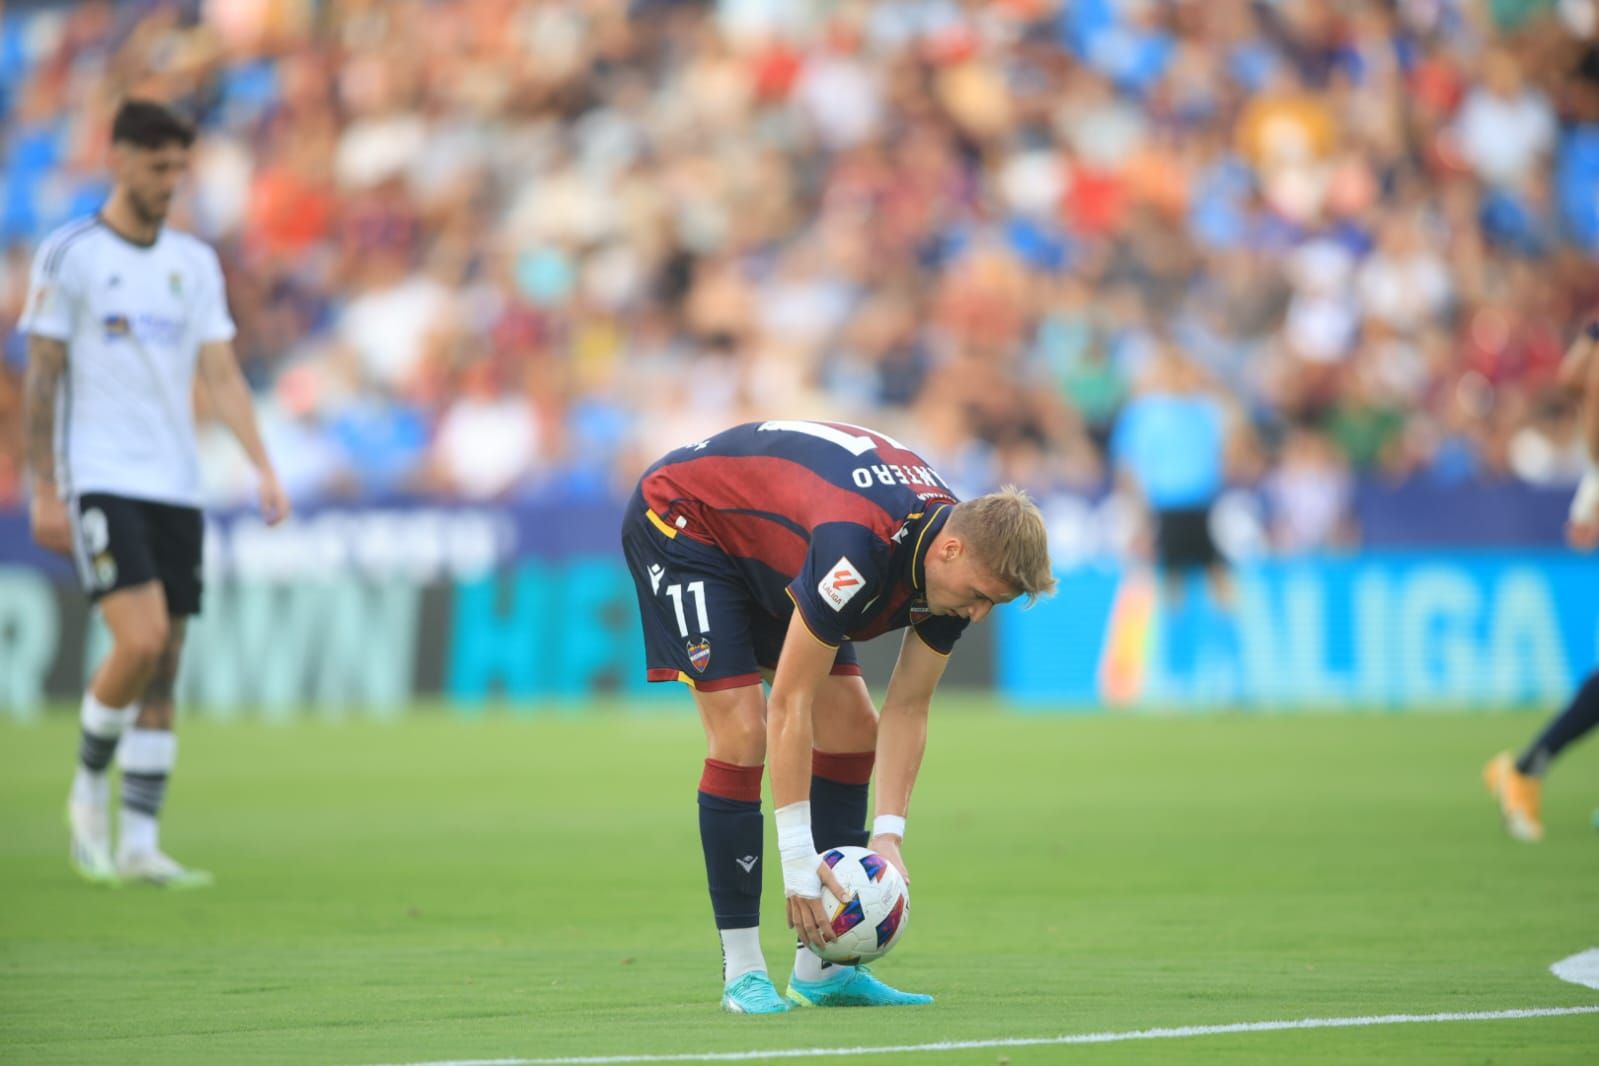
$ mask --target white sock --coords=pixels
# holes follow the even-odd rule
[[[110,786],[109,775],[105,772],[94,772],[80,764],[76,770],[72,786],[71,799],[74,803],[85,804],[104,809],[109,806],[110,796]]]
[[[171,731],[135,728],[129,731],[119,749],[118,758],[123,774],[121,834],[117,851],[122,855],[150,852],[158,849],[158,819],[169,775],[174,767],[177,753],[177,738]]]
[[[826,962],[806,947],[800,945],[796,950],[794,976],[801,981],[814,982],[828,979],[842,967],[838,964]]]
[[[149,853],[159,849],[159,823],[157,818],[124,807],[121,812],[120,833],[118,844],[118,853],[124,855]]]
[[[724,960],[724,983],[728,983],[750,972],[765,972],[767,968],[760,944],[758,927],[719,930]]]
[[[77,770],[73,781],[70,798],[73,803],[92,806],[103,810],[109,806],[110,788],[107,768],[124,733],[136,717],[139,709],[136,703],[120,708],[113,708],[99,702],[91,691],[85,691],[80,708],[80,729]]]
[[[122,708],[113,708],[102,703],[94,696],[92,691],[86,691],[80,707],[80,723],[86,731],[100,737],[119,738],[136,718],[139,708],[138,702],[133,702]]]

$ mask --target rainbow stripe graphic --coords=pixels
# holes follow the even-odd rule
[[[1151,573],[1145,571],[1126,574],[1119,583],[1106,626],[1106,636],[1098,667],[1098,689],[1105,703],[1110,706],[1125,706],[1135,704],[1149,693],[1151,668],[1157,651],[1156,638],[1159,616],[1157,581]]]
[[[876,937],[878,949],[884,947],[895,935],[899,929],[905,913],[906,903],[905,895],[900,894],[889,914],[876,926]]]
[[[849,901],[841,906],[831,919],[831,926],[836,935],[841,936],[866,920],[859,895],[858,894]],[[879,943],[881,943],[881,926],[879,926]],[[894,922],[897,926],[897,917]]]

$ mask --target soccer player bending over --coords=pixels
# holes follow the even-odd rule
[[[723,1008],[734,1013],[774,1013],[789,1009],[769,979],[758,936],[764,826],[760,808],[762,766],[769,761],[789,924],[800,938],[786,999],[799,1007],[931,1003],[930,996],[894,990],[861,967],[826,964],[804,946],[835,939],[820,899],[822,884],[844,895],[819,853],[841,845],[868,845],[906,872],[901,850],[910,798],[924,749],[929,705],[951,650],[966,626],[1023,594],[1032,599],[1055,590],[1041,514],[1025,494],[1012,488],[961,503],[921,458],[885,435],[837,422],[773,421],[742,425],[669,453],[643,474],[621,529],[624,553],[638,589],[650,681],[683,681],[692,689],[709,744],[698,793],[700,831],[713,912],[724,952]],[[907,629],[879,717],[862,677],[852,643],[896,629]],[[873,828],[865,829],[868,786],[875,765],[878,776]]]
[[[1505,751],[1494,757],[1484,769],[1484,781],[1499,803],[1505,828],[1513,838],[1530,842],[1541,840],[1544,832],[1541,816],[1541,781],[1550,764],[1566,747],[1599,726],[1599,671],[1591,672],[1564,710],[1552,719],[1518,758]],[[1567,537],[1574,549],[1591,552],[1599,542],[1599,321],[1594,322],[1568,351],[1559,375],[1563,384],[1583,390],[1581,432],[1587,449],[1590,468],[1580,482],[1571,506]]]
[[[99,214],[63,226],[44,240],[34,261],[29,302],[19,327],[27,336],[28,361],[23,402],[33,535],[42,546],[71,555],[88,598],[98,606],[112,637],[112,650],[94,675],[82,702],[79,765],[68,803],[72,865],[89,881],[145,880],[172,886],[209,884],[210,875],[182,867],[159,848],[158,817],[176,756],[173,693],[188,617],[200,611],[203,529],[192,401],[196,369],[220,417],[240,442],[259,474],[261,511],[270,524],[282,520],[289,508],[257,431],[252,402],[230,346],[234,333],[218,259],[208,245],[163,225],[195,137],[192,128],[159,104],[131,99],[120,106],[112,127],[113,191]],[[123,770],[120,839],[112,861],[107,768],[115,753]]]

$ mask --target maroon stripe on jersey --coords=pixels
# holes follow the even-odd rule
[[[687,495],[677,483],[671,472],[674,467],[663,467],[643,477],[640,489],[647,506],[659,516],[670,521],[677,503]]]
[[[865,526],[886,541],[895,533],[905,516],[891,515],[861,492],[837,486],[795,461],[771,456],[703,456],[660,468],[646,478],[642,489],[647,503],[664,517],[676,501],[691,500],[702,505],[697,516],[691,507],[678,506],[679,511],[709,527],[708,532],[719,537],[726,514],[711,515],[705,511],[754,510],[778,515],[808,532],[824,522],[843,521]]]
[[[851,634],[851,639],[868,639],[887,633],[892,626],[894,620],[912,596],[913,590],[901,584],[892,589],[890,601],[881,610],[873,613],[873,618],[865,628]]]
[[[809,546],[807,540],[776,521],[745,513],[723,513],[714,516],[714,533],[718,545],[729,556],[758,560],[791,580],[803,569]]]

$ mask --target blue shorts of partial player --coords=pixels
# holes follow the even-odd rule
[[[716,547],[681,534],[647,507],[640,493],[633,494],[621,529],[622,548],[636,587],[645,647],[647,678],[651,681],[682,681],[698,691],[711,692],[759,684],[764,671],[774,670],[789,626],[789,614],[779,616],[763,606],[749,573],[761,565],[751,560],[735,560]],[[861,673],[853,643],[847,641],[840,645],[831,674],[856,677]],[[771,574],[772,584],[781,586],[781,575]]]

